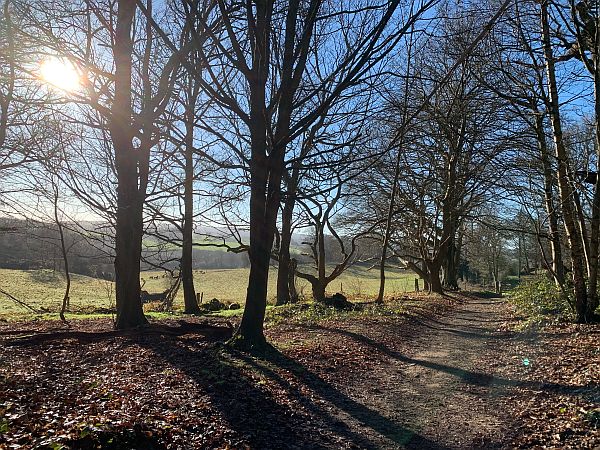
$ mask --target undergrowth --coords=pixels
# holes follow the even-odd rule
[[[509,297],[510,302],[516,307],[519,312],[526,316],[524,326],[539,325],[568,321],[573,320],[573,314],[568,295],[555,285],[554,282],[543,276],[539,276],[525,282],[516,287],[511,293]],[[571,292],[567,287],[566,292]]]
[[[291,304],[278,307],[274,307],[267,310],[266,319],[266,325],[277,325],[283,323],[291,323],[307,325],[313,325],[323,321],[334,320],[341,320],[355,317],[372,316],[388,316],[400,314],[406,312],[406,304],[394,301],[381,304],[372,302],[368,303],[355,303],[354,308],[347,310],[334,308],[318,302]]]

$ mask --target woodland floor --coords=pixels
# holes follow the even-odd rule
[[[112,332],[108,320],[77,321],[67,328],[56,322],[0,323],[0,448],[130,448],[149,449],[240,448],[407,448],[411,449],[534,448],[600,448],[600,327],[588,325],[556,325],[525,332],[514,331],[519,322],[504,300],[466,294],[413,301],[405,314],[357,315],[316,322],[275,325],[268,330],[268,338],[278,348],[258,357],[231,351],[216,342],[229,333],[228,329],[205,327],[205,319],[156,322],[143,333]]]

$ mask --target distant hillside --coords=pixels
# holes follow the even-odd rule
[[[55,224],[3,218],[0,221],[0,268],[10,269],[31,270],[43,269],[62,270],[63,261],[60,249],[60,240],[58,231]],[[109,246],[98,240],[90,240],[81,234],[65,229],[65,236],[66,245],[69,250],[69,261],[72,272],[98,278],[102,278],[113,272],[113,264]]]
[[[63,264],[60,248],[59,234],[55,224],[16,219],[0,218],[0,269],[37,270],[41,269],[62,270]],[[110,236],[97,232],[105,230],[101,224],[89,222],[84,224],[85,232],[65,230],[66,242],[69,249],[69,263],[71,272],[97,278],[112,279],[114,274],[112,244]],[[193,251],[193,268],[197,270],[224,269],[242,269],[250,267],[247,252],[233,252],[224,247],[218,247],[210,244],[225,244],[236,248],[238,244],[225,228],[204,226],[198,228],[194,238],[195,244]],[[148,236],[144,239],[142,270],[154,270],[159,267],[178,268],[180,251],[180,236],[174,232],[159,228],[159,234],[172,241],[167,243],[160,241],[156,237]],[[303,242],[310,241],[310,237],[302,234],[293,235],[291,253],[302,264],[310,264],[309,249]],[[329,263],[340,257],[338,246],[327,237],[326,248]],[[243,243],[247,243],[248,232],[242,231],[238,234]]]

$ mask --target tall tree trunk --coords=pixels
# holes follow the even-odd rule
[[[585,256],[583,239],[578,226],[577,211],[573,200],[574,190],[573,186],[570,182],[567,152],[564,143],[559,106],[559,102],[554,59],[550,35],[548,12],[548,0],[543,0],[541,4],[541,16],[542,40],[548,80],[549,102],[549,111],[552,127],[558,167],[557,174],[560,198],[562,206],[566,232],[571,251],[572,271],[577,319],[578,322],[586,322],[587,298],[585,275]]]
[[[460,252],[456,242],[456,233],[454,230],[447,245],[447,251],[444,260],[444,271],[443,286],[448,289],[453,290],[458,290],[458,263],[460,256]]]
[[[459,159],[459,155],[463,146],[465,133],[465,119],[463,119],[457,138],[457,142],[452,146],[450,152],[447,157],[447,164],[445,182],[446,184],[444,196],[442,200],[442,230],[438,252],[432,264],[428,264],[428,269],[432,278],[430,287],[432,292],[441,293],[444,285],[454,289],[455,284],[458,289],[456,277],[457,272],[454,266],[455,250],[456,250],[455,243],[457,227],[456,211],[457,203],[457,188],[456,184],[457,176],[457,167]],[[443,265],[445,270],[444,275],[444,284],[440,280],[440,272]],[[436,273],[431,273],[433,269]]]
[[[180,268],[181,272],[180,274],[184,292],[184,313],[189,314],[200,314],[200,309],[196,297],[193,273],[193,233],[194,211],[193,199],[194,165],[194,114],[198,91],[198,87],[192,86],[189,92],[188,104],[186,106],[185,164],[184,193],[184,221],[183,226],[182,249]]]
[[[564,265],[563,264],[557,211],[554,202],[554,182],[549,152],[546,141],[546,135],[544,131],[544,118],[539,113],[536,117],[535,131],[537,136],[538,146],[542,163],[544,176],[544,187],[545,207],[549,220],[549,239],[552,257],[552,269],[556,286],[563,286],[565,281]]]
[[[259,166],[255,161],[253,165],[251,184],[250,219],[250,247],[249,251],[250,269],[245,308],[237,334],[241,340],[246,341],[241,345],[250,347],[263,346],[266,342],[263,331],[263,326],[266,304],[270,252],[272,243],[269,239],[266,221],[266,206],[265,189],[267,174],[264,165]]]
[[[290,298],[290,302],[294,303],[298,301],[299,297],[297,292],[296,283],[296,278],[297,262],[295,258],[290,259],[288,286],[289,294]]]
[[[292,265],[290,251],[292,232],[292,219],[295,202],[295,198],[299,174],[299,169],[294,168],[292,175],[288,181],[287,192],[282,213],[282,223],[280,245],[278,259],[278,269],[276,305],[288,304],[291,300],[290,283],[289,284],[292,269]]]
[[[66,321],[65,314],[69,306],[70,298],[71,278],[69,266],[68,254],[62,222],[60,221],[58,204],[59,196],[58,188],[53,182],[54,206],[54,217],[59,233],[61,254],[63,259],[66,282],[65,290],[59,315],[62,322]]]
[[[281,183],[285,164],[284,160],[293,106],[294,94],[301,79],[294,76],[295,72],[302,73],[306,60],[302,58],[296,59],[294,44],[296,37],[300,1],[294,0],[289,3],[286,15],[284,46],[276,125],[273,139],[266,140],[272,134],[266,92],[268,75],[271,68],[271,42],[273,2],[257,2],[252,6],[247,6],[249,15],[254,14],[252,30],[253,50],[253,65],[247,77],[250,88],[250,121],[251,155],[250,168],[251,182],[250,217],[250,248],[249,252],[251,267],[245,308],[240,326],[233,340],[239,342],[242,347],[260,347],[266,345],[263,329],[266,301],[269,266],[281,197]],[[304,25],[308,27],[306,37],[310,39],[313,29],[313,25]],[[297,64],[294,68],[294,60]]]
[[[115,325],[118,330],[147,324],[140,298],[140,266],[143,230],[143,198],[138,190],[138,156],[133,146],[133,141],[131,93],[132,55],[133,46],[131,33],[136,7],[136,0],[119,0],[114,48],[115,76],[114,98],[110,123],[110,130],[114,148],[117,177],[117,207],[115,231],[115,264],[116,304],[117,312]]]
[[[501,284],[499,266],[499,259],[501,248],[493,248],[492,251],[493,264],[492,267],[493,271],[494,289],[495,294],[501,294]]]
[[[591,237],[590,241],[588,285],[588,302],[585,315],[585,322],[593,321],[595,311],[599,304],[598,291],[599,261],[600,229],[600,123],[600,71],[599,54],[600,36],[596,36],[595,48],[593,54],[595,113],[595,142],[597,162],[596,167],[597,174],[592,204]],[[596,33],[600,32],[597,24],[596,26]]]
[[[289,282],[292,270],[291,265],[291,256],[290,252],[291,232],[290,221],[288,221],[286,217],[287,215],[284,207],[282,225],[281,240],[278,260],[277,287],[276,305],[280,306],[291,302],[291,297],[290,286]]]
[[[272,5],[267,2],[257,2],[255,6],[252,35],[254,48],[252,49],[253,63],[248,79],[250,94],[250,149],[251,153],[250,166],[250,242],[249,249],[250,271],[244,310],[240,325],[231,342],[243,348],[260,348],[266,345],[263,327],[267,301],[267,290],[270,259],[275,230],[270,228],[270,207],[268,194],[275,187],[269,185],[274,154],[267,155],[267,131],[270,126],[267,115],[266,102],[266,86],[270,62],[270,42]],[[275,204],[275,218],[280,204]],[[252,7],[248,7],[248,14],[253,15]],[[275,219],[273,225],[277,224]]]

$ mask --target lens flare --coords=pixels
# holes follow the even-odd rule
[[[39,70],[41,79],[48,84],[54,87],[67,92],[73,92],[78,90],[81,86],[81,79],[74,65],[69,61],[65,59],[56,57],[49,57],[41,62]]]

